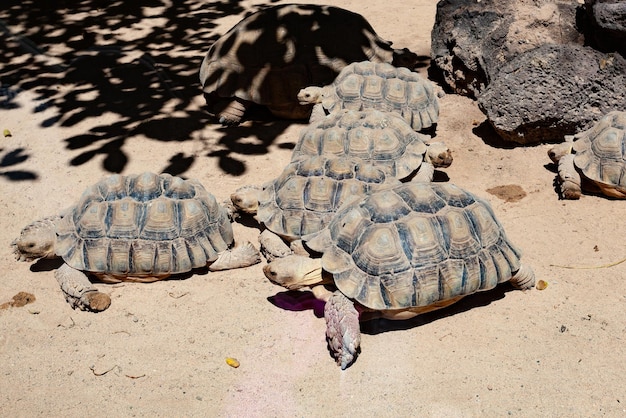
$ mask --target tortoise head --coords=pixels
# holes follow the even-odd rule
[[[264,274],[269,280],[290,290],[296,290],[307,286],[311,286],[324,283],[325,281],[322,274],[321,260],[293,254],[280,258],[274,260],[263,267]]]
[[[19,238],[13,241],[12,245],[15,256],[18,261],[30,261],[42,258],[51,258],[56,256],[55,249],[56,240],[55,223],[55,219],[47,218],[33,223],[25,227],[21,232]]]
[[[561,143],[557,144],[548,150],[548,155],[550,159],[551,159],[553,163],[558,164],[559,160],[564,156],[572,152],[573,141],[571,139]]]
[[[300,90],[297,96],[300,105],[305,105],[321,103],[323,89],[320,87],[310,86],[312,87],[307,87]]]
[[[258,207],[258,199],[262,189],[257,186],[244,186],[237,189],[230,197],[232,203],[237,210],[246,213],[252,214],[256,214]]]
[[[450,166],[453,160],[452,154],[448,147],[444,143],[440,142],[433,142],[430,143],[427,151],[430,162],[436,167],[445,168]]]
[[[414,53],[407,48],[401,49],[394,49],[393,54],[392,65],[396,67],[405,67],[411,70],[415,69],[418,63],[419,59],[418,55]]]

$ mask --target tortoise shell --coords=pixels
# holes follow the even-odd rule
[[[57,224],[57,255],[61,256],[68,265],[79,270],[106,274],[116,277],[157,277],[189,271],[193,268],[205,267],[209,263],[216,260],[219,253],[229,248],[233,242],[233,231],[226,211],[198,181],[186,180],[166,174],[143,173],[139,175],[114,175],[104,179],[87,189],[78,201]]]
[[[250,15],[239,22],[211,46],[201,65],[200,80],[209,106],[221,98],[237,98],[267,106],[276,116],[293,119],[308,118],[311,110],[311,105],[300,105],[297,100],[298,90],[311,85],[320,86],[330,83],[347,64],[358,61],[393,62],[394,52],[390,42],[380,38],[363,16],[337,7],[300,4],[290,4],[266,8]]]
[[[386,310],[428,306],[438,302],[492,288],[501,282],[508,281],[520,267],[520,252],[507,238],[503,229],[487,202],[450,183],[417,183],[411,182],[374,192],[360,201],[345,206],[339,210],[326,229],[319,233],[303,238],[311,249],[323,252],[322,263],[324,270],[332,273],[337,288],[348,297],[371,309]]]
[[[575,136],[572,150],[575,154],[574,161],[575,165],[585,177],[594,182],[603,190],[608,189],[618,189],[621,195],[626,195],[626,112],[620,111],[615,111],[609,113],[590,129]]]
[[[257,218],[271,231],[289,240],[299,239],[301,236],[319,231],[326,226],[339,207],[350,200],[362,197],[383,185],[398,184],[398,180],[390,176],[382,169],[363,162],[357,158],[330,156],[315,156],[305,159],[291,162],[276,179],[265,184],[260,194]]]
[[[343,68],[332,84],[323,88],[322,93],[321,103],[325,110],[329,113],[337,109],[348,109],[352,110],[375,109],[385,112],[393,112],[402,117],[414,130],[419,131],[430,127],[438,121],[439,113],[438,98],[433,83],[407,68],[400,68],[384,63],[377,63],[365,61],[351,64]]]
[[[331,114],[316,123],[311,124],[302,130],[292,155],[292,161],[317,155],[328,155],[357,157],[371,164],[391,170],[390,174],[401,180],[413,174],[422,164],[427,148],[425,141],[429,140],[428,136],[416,132],[401,118],[395,115],[374,110],[358,111],[342,110]]]

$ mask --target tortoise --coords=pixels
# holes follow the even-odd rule
[[[350,64],[344,67],[333,82],[323,87],[311,86],[304,88],[298,93],[297,97],[301,105],[314,104],[309,122],[318,120],[337,109],[349,109],[354,110],[375,109],[385,112],[394,112],[406,120],[414,130],[419,131],[432,127],[438,120],[439,111],[438,94],[433,83],[407,68],[398,68],[386,63],[377,63],[364,61]]]
[[[614,111],[608,113],[589,129],[572,136],[565,136],[566,141],[551,148],[548,152],[549,157],[558,165],[558,180],[562,197],[566,199],[579,199],[583,190],[593,193],[600,193],[613,198],[626,199],[626,111]]]
[[[248,266],[260,262],[260,255],[250,242],[231,249],[234,240],[232,227],[225,208],[196,180],[186,180],[167,174],[142,173],[137,175],[112,175],[87,188],[77,202],[59,215],[37,221],[25,227],[12,245],[18,261],[30,261],[42,258],[62,257],[64,264],[54,273],[67,300],[75,309],[101,311],[110,306],[110,297],[93,286],[85,273],[93,275],[104,282],[113,283],[124,281],[151,282],[208,265],[208,269],[214,271]]]
[[[400,182],[382,168],[367,164],[357,157],[337,156],[315,156],[290,162],[277,178],[264,184],[261,188],[253,186],[244,186],[231,195],[231,201],[237,210],[247,213],[255,214],[258,221],[264,225],[265,229],[260,235],[261,249],[268,261],[302,250],[297,246],[301,236],[320,231],[325,227],[339,207],[352,200],[360,198],[381,187]],[[291,249],[285,242],[292,244]]]
[[[358,157],[371,164],[387,167],[399,180],[407,180],[413,176],[417,176],[419,181],[432,181],[435,167],[447,168],[452,162],[452,154],[443,142],[431,142],[429,136],[415,132],[404,119],[397,115],[372,109],[364,110],[351,110],[341,109],[316,122],[313,122],[302,130],[292,154],[292,161],[314,155],[346,155]]]
[[[534,274],[531,268],[521,264],[519,250],[508,240],[500,223],[496,218],[489,204],[464,189],[449,183],[421,183],[409,182],[376,191],[365,197],[340,208],[324,230],[302,237],[309,249],[323,253],[321,259],[294,255],[278,259],[264,266],[264,273],[270,280],[291,290],[309,286],[316,297],[326,301],[324,312],[327,328],[326,334],[330,349],[338,364],[344,369],[353,362],[360,344],[359,321],[380,317],[391,319],[404,319],[447,306],[470,294],[490,289],[508,280],[517,288],[526,289],[534,287]],[[337,290],[326,289],[332,284]]]
[[[379,37],[364,17],[356,13],[336,7],[305,4],[286,4],[263,9],[246,17],[217,40],[209,49],[201,65],[199,75],[209,112],[217,116],[223,125],[236,125],[240,123],[245,112],[253,103],[265,106],[277,117],[291,119],[305,119],[309,117],[312,105],[300,105],[296,97],[300,89],[312,85],[320,86],[330,83],[348,63],[367,60],[414,68],[419,56],[407,49],[395,49],[391,47],[392,43]]]

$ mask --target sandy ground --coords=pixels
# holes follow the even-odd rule
[[[321,306],[306,292],[297,297],[265,280],[261,265],[232,271],[201,274],[149,284],[96,285],[113,298],[111,308],[99,314],[75,311],[65,302],[52,273],[59,263],[17,263],[9,245],[26,223],[57,212],[72,203],[88,185],[113,172],[163,171],[200,180],[221,201],[239,186],[273,179],[286,163],[303,124],[274,120],[250,121],[237,128],[225,129],[213,124],[203,112],[196,71],[210,43],[261,2],[245,1],[234,4],[187,2],[160,18],[163,7],[138,8],[121,19],[117,5],[68,10],[36,15],[34,3],[13,1],[0,17],[14,35],[26,35],[46,54],[28,55],[17,47],[15,36],[3,35],[0,129],[9,129],[13,136],[0,138],[0,304],[22,291],[36,295],[35,303],[0,310],[0,416],[160,416],[289,417],[293,416],[550,417],[626,416],[626,263],[605,267],[624,258],[625,202],[587,195],[578,201],[560,201],[553,187],[555,170],[545,154],[550,145],[512,147],[497,140],[474,102],[451,94],[441,99],[441,118],[435,134],[453,149],[455,162],[437,180],[453,182],[490,201],[512,241],[524,251],[523,259],[548,286],[545,290],[515,291],[509,285],[468,297],[453,307],[403,322],[375,321],[363,325],[362,352],[353,366],[342,372],[333,362],[326,347]],[[436,0],[399,0],[392,2],[345,0],[333,4],[364,14],[381,36],[428,58]],[[85,38],[122,48],[122,55],[80,51]],[[238,240],[257,242],[258,229],[252,225],[234,224]],[[242,365],[236,370],[225,363],[225,357],[236,357]]]

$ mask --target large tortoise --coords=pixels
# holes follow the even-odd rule
[[[439,112],[438,95],[434,84],[417,73],[405,68],[398,68],[390,64],[365,61],[350,64],[343,69],[332,83],[323,87],[310,86],[301,90],[297,97],[301,105],[311,104],[315,105],[310,118],[310,122],[317,121],[337,109],[349,109],[353,110],[376,109],[385,112],[394,112],[406,120],[414,130],[418,131],[430,128],[438,121]]]
[[[591,128],[572,136],[567,136],[565,142],[557,145],[549,150],[548,154],[552,161],[558,164],[558,179],[563,199],[580,199],[582,189],[593,193],[601,193],[607,196],[620,199],[626,199],[626,111],[614,111],[607,114]]]
[[[40,220],[25,227],[12,245],[18,260],[29,261],[41,258],[61,257],[65,263],[54,273],[67,300],[72,306],[83,310],[102,311],[110,305],[110,297],[93,286],[85,273],[92,274],[104,282],[115,283],[121,281],[151,282],[208,265],[209,270],[221,270],[247,266],[260,262],[260,254],[249,242],[231,249],[234,241],[232,227],[227,212],[197,180],[186,180],[166,174],[144,173],[130,176],[112,175],[86,189],[77,203],[64,211],[61,215]]]
[[[231,201],[237,210],[256,215],[257,220],[267,228],[260,235],[261,250],[269,261],[291,253],[293,249],[287,245],[298,241],[303,236],[320,231],[327,225],[336,211],[345,203],[360,198],[381,187],[400,183],[396,178],[388,174],[386,170],[366,163],[356,157],[336,156],[316,156],[291,162],[277,178],[264,184],[261,188],[254,186],[244,186],[231,195]]]
[[[534,272],[520,263],[520,252],[507,238],[503,229],[488,203],[454,185],[447,183],[418,183],[410,182],[377,191],[361,200],[342,207],[323,231],[302,238],[310,249],[323,253],[321,259],[292,255],[275,260],[264,267],[265,274],[272,281],[289,289],[311,286],[314,294],[325,301],[326,334],[332,353],[343,370],[353,361],[360,343],[359,321],[380,316],[391,319],[404,319],[452,304],[468,294],[493,288],[503,281],[510,281],[515,287],[526,289],[534,285]],[[334,285],[337,290],[332,293],[319,284]]]
[[[310,114],[312,105],[300,105],[296,97],[300,89],[313,85],[321,86],[330,83],[347,64],[359,61],[385,62],[412,68],[417,64],[418,56],[407,49],[393,49],[389,41],[380,38],[363,16],[337,7],[305,4],[288,4],[263,9],[245,18],[217,40],[210,48],[201,65],[200,80],[209,112],[217,116],[222,124],[231,125],[240,123],[245,111],[253,103],[266,106],[277,117],[292,119],[307,119]]]
[[[392,174],[401,180],[406,180],[412,176],[417,176],[419,181],[432,181],[435,167],[447,168],[452,162],[452,154],[443,142],[430,142],[431,137],[415,132],[401,116],[372,109],[359,111],[342,109],[337,111],[318,121],[312,123],[301,131],[300,136],[292,154],[292,161],[315,155],[345,155],[358,157],[369,163],[390,169]]]

